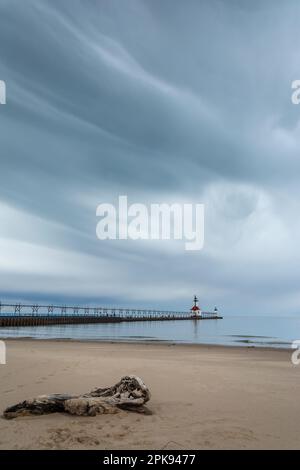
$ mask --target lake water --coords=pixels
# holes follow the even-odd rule
[[[226,316],[222,319],[197,321],[193,320],[181,321],[126,322],[122,323],[46,326],[30,327],[20,327],[0,328],[0,338],[13,338],[28,337],[38,339],[67,339],[109,341],[145,341],[150,342],[159,341],[195,344],[214,344],[225,345],[287,348],[291,346],[291,342],[300,339],[300,317],[244,316]]]

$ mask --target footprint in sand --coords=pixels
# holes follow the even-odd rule
[[[117,439],[121,439],[125,437],[126,435],[126,433],[116,433],[118,434],[114,434],[113,437]]]
[[[90,433],[86,433],[83,429],[77,430],[72,430],[69,428],[54,428],[56,429],[49,430],[47,438],[43,439],[42,437],[40,440],[40,444],[43,446],[53,448],[66,448],[76,446],[79,444],[82,444],[88,447],[98,446],[100,443],[98,438]]]
[[[238,426],[231,426],[223,429],[212,427],[200,433],[200,437],[202,435],[204,439],[210,438],[211,437],[213,441],[216,441],[216,438],[225,441],[235,441],[245,439],[243,440],[254,441],[258,439],[255,436],[253,431],[250,429]]]

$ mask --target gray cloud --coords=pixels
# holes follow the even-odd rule
[[[7,83],[7,105],[0,107],[1,179],[0,273],[2,297],[58,299],[82,302],[186,308],[191,296],[197,291],[206,307],[219,304],[226,313],[255,312],[296,313],[300,304],[297,282],[299,278],[298,222],[299,196],[300,107],[291,104],[291,81],[300,78],[300,61],[298,50],[300,4],[296,1],[204,1],[136,0],[100,2],[94,1],[1,0],[0,5],[0,78]],[[184,252],[182,243],[117,241],[101,242],[95,238],[96,206],[101,202],[116,202],[119,194],[127,194],[130,202],[150,202],[192,201],[206,204],[205,246],[201,252]]]

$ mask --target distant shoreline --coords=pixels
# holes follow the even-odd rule
[[[151,346],[160,345],[182,347],[186,347],[207,348],[211,349],[216,348],[222,348],[238,350],[259,350],[282,351],[287,352],[293,349],[290,347],[280,347],[270,346],[251,344],[252,345],[247,344],[243,345],[239,344],[235,345],[230,344],[226,345],[226,344],[191,343],[179,342],[167,340],[155,339],[146,341],[140,340],[135,341],[124,340],[124,341],[108,339],[103,339],[99,340],[93,339],[63,338],[36,338],[28,336],[20,337],[5,337],[0,335],[0,340],[3,340],[7,342],[13,341],[38,342],[48,342],[61,343],[65,342],[70,343],[105,344],[126,345],[153,345]]]

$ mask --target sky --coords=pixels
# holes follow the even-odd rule
[[[207,311],[217,305],[223,314],[298,314],[300,309],[299,195],[300,145],[300,107],[291,103],[291,82],[300,78],[299,31],[300,1],[187,0],[85,0],[0,0],[0,79],[5,81],[7,89],[6,105],[0,105],[0,300],[55,301],[73,304],[146,307],[188,310],[194,293],[198,295],[201,307]],[[96,208],[99,203],[117,203],[119,195],[127,195],[129,203],[201,203],[205,205],[205,239],[202,251],[185,251],[182,241],[118,240],[99,240],[96,236]]]

